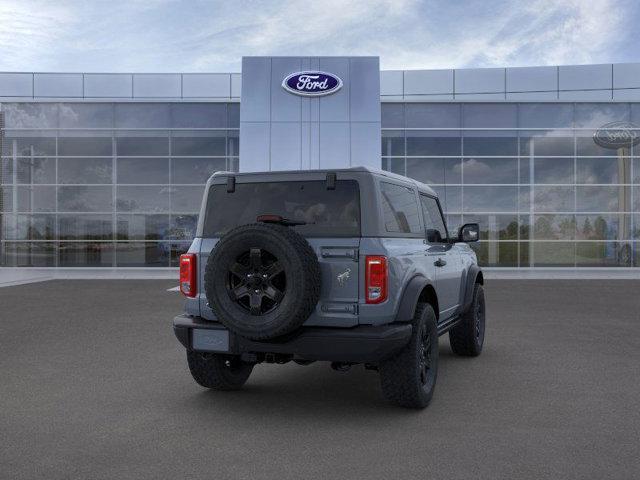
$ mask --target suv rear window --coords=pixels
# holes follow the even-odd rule
[[[325,181],[301,181],[262,183],[236,183],[235,192],[227,192],[227,185],[214,185],[209,189],[204,227],[204,237],[219,237],[234,227],[255,222],[259,215],[279,215],[290,220],[307,222],[304,224],[291,227],[304,236],[313,237],[351,237],[360,235],[360,211],[359,190],[357,182],[353,180],[337,180],[335,190],[328,190]]]
[[[418,206],[414,190],[408,187],[384,182],[380,182],[382,198],[383,215],[386,231],[394,233],[417,234],[423,233],[421,229]]]

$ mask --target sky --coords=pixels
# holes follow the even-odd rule
[[[636,0],[514,0],[510,1],[472,0],[381,0],[193,1],[154,0],[64,1],[0,0],[0,71],[99,72],[240,72],[242,55],[378,55],[383,69],[417,69],[634,62],[640,61],[638,24],[640,19],[640,3]]]

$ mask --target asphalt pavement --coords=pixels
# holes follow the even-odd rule
[[[179,293],[166,291],[176,283],[170,281],[96,280],[92,281],[54,281],[0,288],[0,479],[176,479],[180,478],[297,479],[522,479],[631,479],[640,476],[640,281],[624,280],[555,281],[549,280],[486,281],[488,319],[485,350],[478,359],[458,358],[451,353],[446,335],[440,339],[441,362],[434,400],[425,411],[404,410],[384,402],[376,373],[356,366],[346,373],[333,372],[326,363],[257,366],[243,391],[228,393],[207,391],[191,381],[184,352],[172,333],[171,318],[182,309]]]

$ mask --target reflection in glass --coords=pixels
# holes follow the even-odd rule
[[[9,184],[13,183],[13,158],[0,158],[0,184]]]
[[[462,140],[459,131],[406,131],[406,143],[407,155],[412,156],[459,156],[462,152]]]
[[[116,137],[117,149],[117,154],[120,156],[167,156],[169,152],[169,142],[168,137],[151,136],[129,137],[123,137]]]
[[[475,104],[464,104],[464,115],[463,126],[466,128],[513,128],[517,127],[517,110],[518,106],[514,104],[504,103],[496,104],[479,103]]]
[[[529,186],[520,186],[518,190],[518,212],[529,212],[531,209],[531,192],[532,188]]]
[[[207,135],[191,136],[192,137],[182,136],[176,136],[172,137],[172,155],[183,156],[223,156],[226,154],[225,147],[226,141],[224,132],[221,134],[211,133],[207,132]]]
[[[464,214],[464,223],[478,223],[480,227],[480,240],[518,240],[518,226],[517,215],[498,215],[494,214],[482,215],[476,215]]]
[[[58,163],[58,183],[65,184],[103,184],[112,183],[112,157],[106,158],[59,158]]]
[[[458,128],[461,124],[461,106],[458,104],[436,104],[405,103],[406,128]]]
[[[519,240],[528,240],[531,238],[530,231],[531,230],[530,225],[530,215],[519,215]]]
[[[576,163],[577,183],[589,184],[590,183],[630,183],[630,157],[623,157],[621,158],[577,158]],[[619,178],[621,174],[623,178]]]
[[[14,240],[55,240],[55,215],[46,214],[44,215],[19,215],[13,218],[16,218],[15,230],[11,236],[6,238]],[[6,219],[8,224],[14,219]]]
[[[620,121],[626,122],[630,121],[630,111],[629,104],[625,103],[577,103],[575,106],[575,128],[599,128],[608,123]]]
[[[119,157],[117,160],[117,183],[122,184],[169,184],[169,160],[166,158],[128,158]]]
[[[575,191],[575,187],[563,186],[536,186],[534,188],[534,202],[533,209],[537,212],[571,212],[575,211],[574,201]]]
[[[576,186],[576,211],[581,212],[608,212],[625,211],[624,205],[620,203],[621,201],[630,200],[630,194],[631,188],[628,186]]]
[[[62,214],[58,216],[58,235],[61,240],[113,240],[113,222],[112,215],[108,214]]]
[[[56,162],[55,158],[39,157],[16,157],[17,173],[17,182],[21,184],[56,184]],[[12,159],[7,159],[9,163]]]
[[[173,103],[171,106],[171,119],[173,128],[209,128],[214,127],[219,128],[223,128],[227,127],[227,103]]]
[[[212,174],[218,171],[223,171],[227,169],[225,159],[215,158],[172,158],[171,165],[172,182],[175,184],[204,184]]]
[[[111,156],[113,152],[111,137],[90,137],[60,137],[58,140],[58,155],[65,156]]]
[[[58,119],[58,104],[52,103],[6,103],[2,102],[2,111],[5,118],[5,128],[56,128]]]
[[[531,167],[532,159],[528,157],[520,157],[519,160],[520,165],[519,170],[519,180],[521,184],[526,184],[530,183],[531,175],[530,169]]]
[[[576,242],[576,264],[580,267],[627,267],[631,266],[632,256],[632,246],[631,242]]]
[[[188,251],[191,242],[173,242],[169,244],[170,250],[170,267],[179,267],[179,260],[180,256]]]
[[[640,184],[640,158],[634,158],[633,161],[633,169],[632,182],[635,184]]]
[[[120,267],[169,267],[169,258],[171,251],[171,244],[166,242],[158,243],[137,242],[125,243],[120,242],[116,244],[116,265]]]
[[[8,129],[3,139],[0,172],[0,212],[0,228],[2,243],[0,247],[1,265],[46,266],[115,266],[115,239],[161,242],[145,252],[159,252],[167,261],[156,261],[157,254],[147,253],[141,261],[122,262],[141,265],[148,260],[152,266],[177,265],[179,253],[186,250],[195,234],[203,187],[188,187],[187,184],[203,185],[213,172],[221,170],[238,170],[239,136],[239,104],[183,103],[60,103],[29,104],[3,103],[3,111]],[[121,214],[114,216],[116,205],[113,193],[118,190],[118,208]],[[178,156],[170,159],[170,143],[174,139],[173,150]],[[114,165],[114,134],[118,156]],[[170,212],[172,200],[177,211]],[[400,161],[404,172],[404,158]]]
[[[117,240],[168,240],[169,226],[169,215],[117,215]]]
[[[198,215],[171,215],[171,223],[168,238],[172,240],[185,241],[190,241],[195,236],[197,227]]]
[[[452,232],[462,223],[475,218],[481,225],[483,242],[476,246],[485,264],[500,266],[540,266],[563,265],[593,266],[640,265],[640,179],[640,146],[609,150],[594,143],[593,133],[609,121],[640,121],[640,107],[634,103],[574,103],[468,104],[384,103],[382,107],[382,168],[435,185]],[[192,188],[189,184],[203,185],[215,170],[239,170],[239,103],[60,103],[2,103],[7,129],[3,140],[0,173],[0,210],[7,212],[0,219],[4,252],[1,265],[55,266],[57,258],[56,240],[62,240],[62,263],[81,266],[83,261],[112,265],[116,263],[114,238],[136,242],[158,242],[130,248],[130,259],[122,258],[122,264],[139,265],[147,261],[159,266],[177,265],[177,254],[187,249],[195,232],[203,187]],[[113,134],[116,139],[118,157],[113,165]],[[117,219],[113,194],[115,188],[119,194]],[[69,239],[82,242],[83,248],[74,250]],[[437,130],[389,130],[406,127]],[[467,213],[461,216],[463,193]],[[112,245],[110,254],[100,245]],[[575,125],[589,130],[570,130]]]
[[[169,104],[165,103],[117,103],[115,106],[115,128],[167,128],[171,126],[170,111]]]
[[[406,163],[407,170],[406,175],[419,181],[428,184],[462,184],[462,169],[461,160],[456,158],[407,158]]]
[[[405,171],[405,158],[382,158],[382,169],[387,171],[401,175],[405,175],[410,177],[411,175]]]
[[[113,104],[109,103],[61,103],[59,113],[59,124],[60,128],[111,128],[113,125]]]
[[[577,215],[577,240],[625,240],[631,238],[631,219],[629,214],[592,214],[590,215]]]
[[[4,186],[0,186],[0,212],[12,212],[14,208],[13,201],[13,187],[9,186]]]
[[[464,155],[468,156],[472,155],[481,156],[514,156],[518,154],[518,140],[515,132],[484,132],[474,131],[472,132],[466,132],[463,141],[463,147]],[[509,133],[511,136],[502,135],[497,137],[497,133]]]
[[[534,229],[534,239],[547,240],[571,240],[575,239],[576,233],[576,219],[574,215],[533,215]]]
[[[476,253],[478,260],[478,264],[482,267],[493,267],[497,266],[506,267],[518,267],[518,242],[493,242],[481,241],[469,244]]]
[[[457,213],[462,212],[462,188],[457,186],[431,186],[438,196],[443,210],[446,213]]]
[[[520,128],[569,128],[573,127],[573,122],[574,108],[573,104],[545,103],[524,103],[519,105],[518,111],[519,117],[518,124]]]
[[[85,243],[81,242],[65,243],[59,243],[59,266],[64,267],[109,267],[113,266],[113,258],[114,249],[112,243]]]
[[[534,181],[538,184],[574,184],[574,158],[534,158]]]
[[[19,186],[17,189],[17,211],[26,213],[33,212],[51,212],[55,211],[55,186]]]
[[[15,242],[7,242],[3,244],[4,250],[4,254],[2,259],[0,259],[3,266],[14,267],[54,267],[56,260],[56,244],[52,242],[39,242],[35,243]]]
[[[530,251],[530,261],[532,256],[534,266],[551,267],[570,267],[575,266],[575,243],[571,242],[547,242],[540,241],[529,243],[533,247]]]
[[[525,131],[520,131],[520,154],[526,156],[574,156],[574,139],[571,132],[561,133],[556,132],[534,131],[529,132]]]
[[[450,236],[457,238],[458,233],[460,228],[463,224],[462,215],[460,214],[445,214],[445,220],[447,224],[447,228]],[[444,206],[441,202],[441,206],[444,213]]]
[[[398,131],[382,130],[382,144],[381,151],[383,156],[400,156],[405,155],[405,150],[404,131]]]
[[[170,192],[173,187],[165,186],[119,186],[117,190],[117,198],[116,207],[119,212],[137,212],[160,213],[169,212],[170,208]]]
[[[518,163],[517,158],[472,158],[464,158],[462,164],[464,183],[467,184],[518,184]]]
[[[113,208],[113,194],[111,186],[68,186],[64,187],[58,187],[58,211],[63,212],[111,212]]]
[[[3,145],[3,155],[12,155],[14,151],[16,155],[26,157],[56,155],[56,140],[51,132],[34,132],[37,136],[25,137],[11,137],[7,136],[4,140]]]
[[[171,211],[179,213],[199,213],[204,192],[204,186],[172,186],[171,203]]]
[[[465,186],[463,191],[464,199],[464,212],[517,212],[518,206],[518,187],[512,186],[487,187],[473,186]]]

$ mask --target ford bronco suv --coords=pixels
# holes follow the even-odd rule
[[[438,369],[438,337],[448,331],[452,350],[459,355],[478,356],[483,348],[485,325],[483,275],[467,242],[479,240],[478,224],[466,224],[453,236],[448,232],[437,195],[427,185],[387,172],[358,167],[338,170],[249,173],[216,172],[207,183],[196,234],[189,251],[180,257],[180,289],[186,297],[185,312],[173,320],[175,334],[187,351],[188,366],[197,384],[216,390],[236,390],[246,382],[256,364],[294,362],[303,365],[316,361],[331,361],[334,369],[345,370],[356,363],[379,372],[384,396],[403,407],[424,408],[432,398]]]

